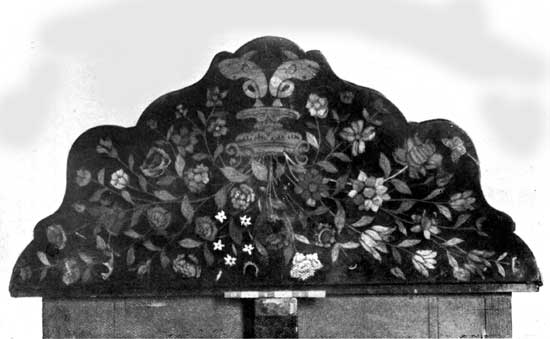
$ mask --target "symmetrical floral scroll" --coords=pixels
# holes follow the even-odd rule
[[[36,246],[29,247],[16,266],[12,283],[36,285],[59,282],[62,287],[110,282],[195,281],[223,287],[240,279],[251,284],[347,283],[346,279],[362,283],[386,281],[433,281],[510,280],[523,278],[526,271],[517,253],[495,243],[485,226],[487,206],[475,181],[477,176],[462,170],[479,166],[473,146],[462,132],[449,125],[442,133],[429,133],[419,128],[402,129],[395,121],[402,119],[382,96],[347,83],[325,83],[323,62],[279,46],[280,59],[265,56],[253,48],[219,61],[211,70],[217,75],[195,89],[193,98],[176,98],[142,119],[134,146],[106,130],[98,132],[91,147],[93,161],[84,161],[69,170],[69,191],[74,192],[63,216],[53,217],[37,229]],[[339,281],[329,278],[339,271]],[[268,60],[271,68],[262,67]]]

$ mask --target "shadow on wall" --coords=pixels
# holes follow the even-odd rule
[[[504,79],[531,84],[540,80],[543,63],[539,57],[501,40],[490,31],[480,2],[471,0],[457,0],[433,4],[420,4],[402,0],[388,0],[363,5],[360,11],[351,6],[325,7],[310,1],[280,2],[267,10],[250,1],[237,3],[230,1],[220,2],[202,1],[190,5],[182,1],[158,1],[132,0],[81,12],[53,20],[42,29],[40,39],[47,54],[81,62],[90,67],[97,85],[97,94],[110,110],[126,111],[134,102],[156,88],[162,88],[167,74],[173,74],[174,79],[181,79],[181,73],[199,63],[208,63],[213,55],[209,49],[213,38],[222,36],[224,29],[255,32],[263,29],[288,31],[294,28],[299,31],[350,33],[407,47],[461,74],[477,79]],[[22,132],[31,122],[38,132],[48,116],[45,112],[54,98],[60,70],[47,60],[37,60],[37,71],[22,83],[22,88],[16,88],[0,99],[0,112],[9,112],[9,123],[0,121],[0,140],[22,148],[33,141],[33,136]],[[206,65],[198,72],[206,72]],[[236,46],[247,41],[237,41]],[[192,51],[187,46],[196,46]],[[28,100],[30,93],[34,100]]]

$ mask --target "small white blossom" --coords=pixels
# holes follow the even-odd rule
[[[230,267],[235,265],[236,261],[236,258],[231,256],[231,255],[228,254],[224,257],[225,265],[230,266]]]
[[[123,169],[120,169],[115,172],[112,173],[111,178],[110,184],[115,188],[121,190],[125,188],[128,185],[129,181],[129,177],[127,173],[125,173]]]
[[[240,222],[242,226],[247,227],[251,225],[251,217],[244,215],[240,217]]]
[[[225,246],[222,242],[220,238],[218,241],[213,243],[214,247],[214,250],[218,250],[222,251]]]
[[[216,219],[221,223],[223,223],[227,218],[226,213],[225,215],[225,211],[221,210],[223,211],[220,211],[216,214],[215,219]]]
[[[251,244],[245,244],[245,245],[242,251],[249,254],[250,255],[252,255],[252,251],[254,250],[254,246]]]

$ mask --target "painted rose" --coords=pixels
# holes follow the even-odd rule
[[[185,278],[199,278],[201,274],[201,267],[198,262],[198,261],[194,256],[190,255],[183,254],[179,254],[176,258],[173,259],[172,266],[173,270],[177,273],[181,274]]]
[[[214,222],[211,218],[206,216],[196,218],[195,223],[195,232],[198,236],[207,241],[214,241],[218,230]]]
[[[208,132],[212,133],[214,137],[218,137],[226,135],[228,131],[228,129],[226,126],[226,120],[221,118],[216,118],[215,120],[211,122],[208,128]]]
[[[78,186],[83,187],[89,184],[91,180],[91,172],[85,169],[79,169],[78,171],[77,169],[75,181],[76,182]]]
[[[128,185],[129,181],[129,177],[127,173],[122,169],[120,169],[112,173],[111,178],[110,184],[115,188],[121,190],[125,188]]]
[[[62,280],[65,285],[70,285],[77,282],[80,278],[81,274],[80,268],[78,262],[74,259],[66,259],[63,263],[62,270]]]
[[[467,150],[462,139],[460,137],[456,136],[451,139],[445,138],[441,140],[443,144],[451,150],[451,160],[456,163],[463,155],[467,153]]]
[[[147,210],[147,218],[151,227],[155,230],[160,231],[164,231],[170,225],[172,217],[171,213],[162,207],[157,206]]]
[[[412,232],[417,233],[421,232],[426,239],[430,239],[432,234],[438,235],[441,232],[437,225],[436,218],[428,217],[425,212],[421,215],[412,215],[412,220],[416,223],[411,229]]]
[[[65,232],[62,226],[58,224],[54,224],[56,225],[51,225],[47,227],[46,233],[49,244],[50,243],[56,247],[57,249],[62,250],[65,246],[67,241],[67,237]]]
[[[88,208],[88,211],[94,218],[95,216],[97,225],[102,227],[110,234],[116,236],[119,234],[124,224],[124,219],[126,215],[126,211],[119,206],[116,205],[111,207],[104,206]]]
[[[191,192],[199,192],[203,190],[209,181],[209,168],[202,164],[200,164],[195,167],[186,171],[184,175],[184,180],[187,186]]]
[[[471,276],[471,272],[468,270],[464,268],[459,267],[455,267],[454,269],[453,267],[453,277],[458,280],[460,281],[464,281],[465,282],[470,281]]]
[[[456,211],[461,212],[474,209],[473,204],[476,200],[475,197],[472,197],[473,191],[464,191],[466,192],[458,193],[454,194],[450,197],[449,202],[450,207]]]
[[[191,154],[194,152],[194,148],[198,141],[196,133],[191,131],[185,127],[181,127],[179,132],[172,135],[170,139],[176,146],[178,150],[178,152],[184,156],[187,154]]]
[[[255,201],[255,194],[253,189],[249,185],[245,184],[241,184],[237,187],[233,187],[230,193],[231,201],[234,208],[240,210],[246,210],[251,203]]]
[[[300,175],[297,183],[294,188],[295,193],[300,195],[306,202],[308,206],[314,207],[318,201],[329,196],[328,179],[324,178],[319,170],[315,169],[312,169],[307,172]]]
[[[309,95],[308,100],[306,104],[306,108],[308,109],[311,116],[314,117],[320,118],[322,119],[326,117],[329,111],[328,103],[328,99],[324,97],[320,97],[319,95],[313,93]]]
[[[436,259],[437,252],[430,250],[417,250],[412,258],[412,262],[415,269],[424,276],[427,277],[429,276],[429,270],[434,270],[437,263]]]
[[[352,180],[352,189],[347,195],[359,206],[359,210],[361,210],[377,212],[384,202],[391,198],[387,192],[388,188],[384,184],[384,178],[380,178],[370,177],[361,170],[356,180]]]
[[[160,148],[156,147],[152,147],[149,151],[144,161],[140,167],[141,171],[146,176],[155,178],[161,176],[169,166],[172,162],[170,157],[167,152]]]
[[[373,140],[376,134],[373,126],[369,126],[365,128],[365,123],[362,119],[351,123],[351,126],[345,128],[339,133],[340,137],[352,144],[352,155],[356,156],[365,152],[366,142]]]
[[[305,254],[297,252],[294,256],[292,262],[292,267],[290,273],[290,277],[304,281],[313,276],[314,276],[315,272],[323,267],[322,263],[319,261],[317,253],[309,254]]]
[[[416,179],[426,175],[427,170],[436,169],[440,167],[442,162],[442,156],[436,152],[436,148],[433,142],[430,140],[424,142],[415,134],[414,138],[408,138],[404,146],[397,149],[394,153],[394,158],[399,164],[408,166],[410,177]]]
[[[213,107],[222,106],[223,104],[223,99],[227,96],[228,92],[227,90],[225,91],[220,91],[220,89],[216,86],[217,87],[209,88],[207,90],[207,94],[206,107]]]
[[[387,242],[389,242],[389,238],[394,229],[389,227],[379,225],[375,225],[361,233],[359,240],[360,245],[374,258],[378,261],[382,260],[380,253],[388,253]]]

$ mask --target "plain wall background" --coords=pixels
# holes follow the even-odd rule
[[[548,211],[549,193],[548,177],[550,138],[550,43],[548,38],[550,6],[549,1],[400,0],[370,1],[218,1],[175,1],[21,0],[0,3],[0,309],[1,337],[41,337],[41,300],[37,298],[10,298],[8,292],[10,274],[18,255],[30,241],[35,223],[57,210],[65,188],[66,157],[72,142],[87,129],[100,124],[134,125],[143,109],[155,98],[169,91],[192,84],[203,75],[215,53],[222,50],[233,51],[251,39],[265,35],[277,35],[291,39],[305,49],[320,49],[339,76],[352,82],[379,90],[395,103],[411,122],[437,118],[450,119],[467,131],[475,143],[481,164],[482,183],[487,199],[493,206],[510,214],[516,220],[517,232],[533,250],[544,278],[550,268]],[[518,293],[513,295],[513,332],[515,337],[546,337],[549,327],[550,289],[544,285],[540,293]]]

